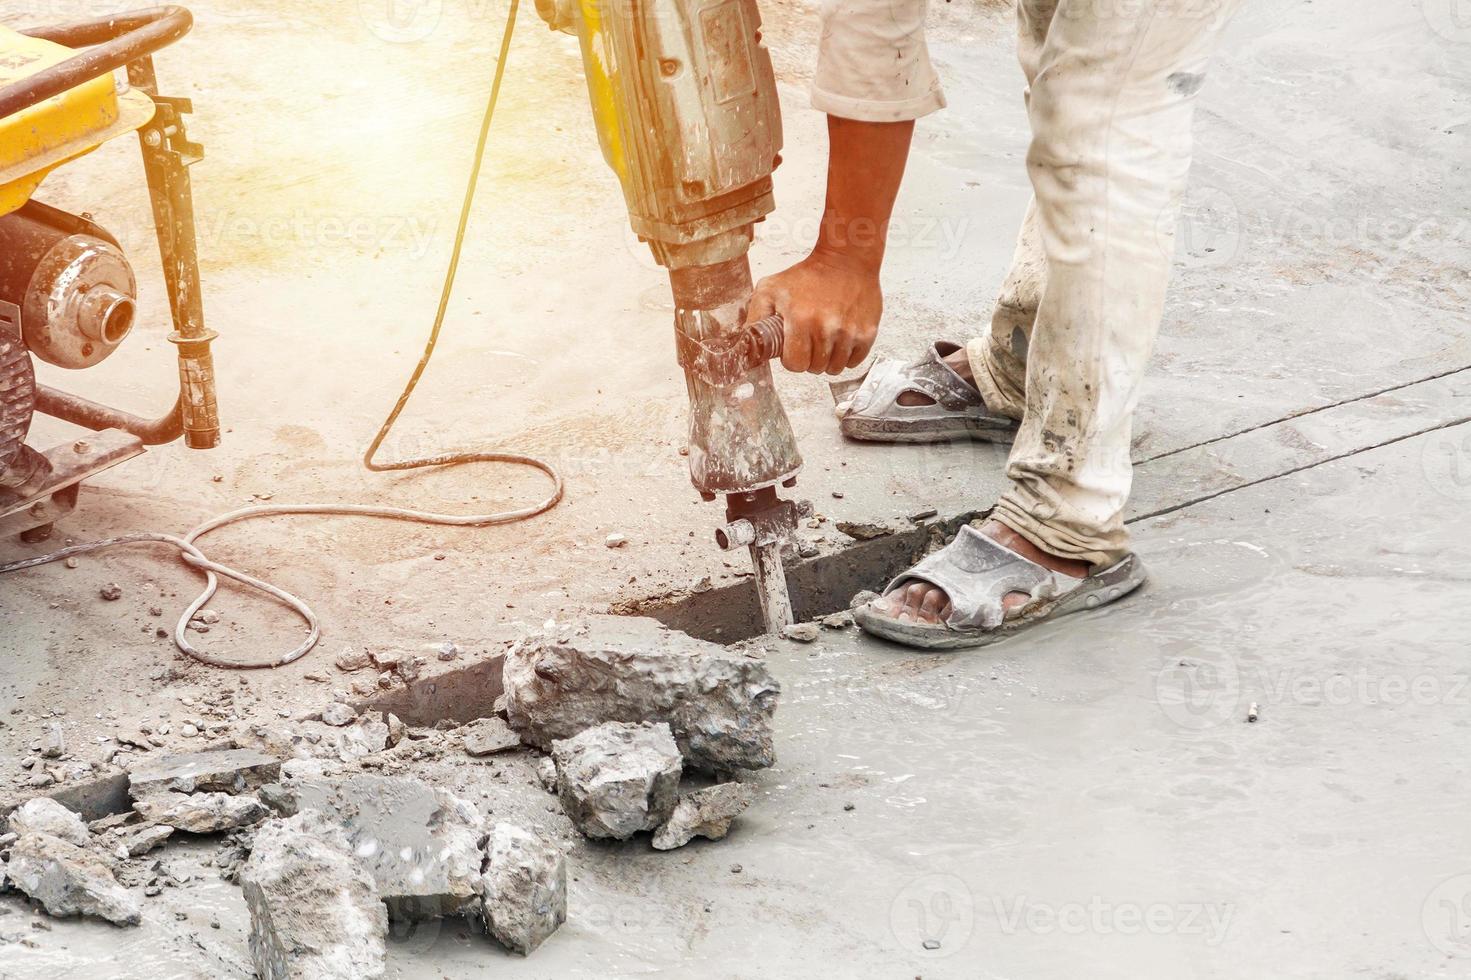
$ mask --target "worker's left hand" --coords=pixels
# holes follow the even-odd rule
[[[816,248],[805,260],[783,271],[762,279],[757,285],[750,304],[747,320],[750,324],[774,313],[781,314],[784,324],[783,366],[789,371],[836,375],[863,362],[874,344],[883,306],[878,270],[851,256]]]

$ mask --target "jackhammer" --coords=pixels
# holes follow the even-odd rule
[[[793,622],[780,548],[811,510],[810,503],[781,499],[776,487],[794,488],[802,463],[791,426],[775,389],[769,360],[781,353],[782,323],[775,316],[745,328],[746,313],[753,286],[747,257],[755,225],[774,209],[771,175],[780,162],[782,130],[774,73],[755,0],[536,0],[537,10],[551,28],[578,36],[593,113],[605,159],[621,181],[632,229],[668,271],[675,305],[675,352],[686,379],[690,407],[688,453],[691,480],[704,501],[726,497],[725,523],[714,534],[721,549],[750,548],[765,626],[772,633]]]

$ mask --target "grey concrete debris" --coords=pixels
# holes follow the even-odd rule
[[[679,801],[671,817],[654,835],[653,846],[662,851],[682,846],[698,835],[718,841],[727,835],[732,820],[751,804],[754,794],[750,787],[739,783],[731,782],[709,787],[685,794]]]
[[[390,736],[389,726],[383,722],[366,717],[362,717],[354,724],[341,728],[337,734],[337,757],[344,762],[348,762],[381,752],[387,748]]]
[[[891,526],[880,522],[858,522],[838,521],[835,525],[839,531],[856,540],[864,541],[886,536],[893,534],[895,529]]]
[[[481,916],[488,930],[507,948],[525,955],[535,950],[566,920],[567,889],[565,856],[560,848],[515,825],[500,822],[493,829],[486,843],[486,864],[479,884]]]
[[[446,791],[411,778],[363,774],[341,779],[322,777],[289,778],[271,792],[274,805],[288,815],[316,809],[342,829],[353,852],[373,878],[392,918],[399,920],[421,920],[456,914],[473,906],[481,870],[483,822],[475,807]]]
[[[98,917],[118,925],[137,925],[141,920],[141,909],[138,903],[117,881],[108,865],[98,856],[76,845],[45,833],[29,833],[21,836],[12,847],[6,872],[13,886],[42,905],[49,915],[60,917],[83,915]]]
[[[38,797],[28,801],[12,812],[9,818],[9,829],[17,834],[42,833],[65,840],[77,846],[85,846],[90,840],[89,830],[79,815],[56,801],[46,797]]]
[[[542,786],[547,792],[555,794],[558,790],[557,783],[557,770],[554,760],[549,756],[545,756],[538,762],[536,771],[538,779]]]
[[[60,723],[54,722],[47,725],[41,746],[41,754],[43,758],[53,759],[59,758],[65,754],[66,750],[64,729]]]
[[[159,792],[175,792],[190,793],[198,791],[236,793],[252,790],[278,777],[281,761],[273,756],[251,749],[236,749],[193,753],[162,755],[140,759],[129,772],[130,793],[135,798]]]
[[[819,639],[820,629],[816,623],[808,622],[788,624],[783,627],[780,634],[783,638],[803,643],[811,643]]]
[[[136,857],[154,849],[165,841],[173,834],[174,828],[166,825],[152,825],[144,828],[123,839],[119,845],[128,857]]]
[[[675,808],[683,761],[668,724],[610,722],[586,730],[572,738],[553,742],[552,755],[557,769],[559,797],[569,818],[586,836],[626,840],[636,832],[654,830],[667,820]]]
[[[338,654],[334,661],[337,668],[345,672],[353,672],[367,667],[371,663],[371,659],[366,651],[348,647]]]
[[[196,834],[218,833],[257,823],[270,815],[269,809],[255,796],[239,796],[223,793],[159,793],[135,799],[135,810],[149,822]]]
[[[508,721],[527,743],[542,748],[606,721],[667,723],[691,767],[724,771],[768,767],[774,762],[771,721],[781,689],[763,660],[665,629],[651,618],[595,616],[580,627],[549,631],[522,639],[507,654],[503,673]]]
[[[492,716],[485,718],[477,719],[467,724],[460,729],[465,750],[469,755],[477,757],[489,755],[518,747],[521,743],[519,735],[501,718]]]
[[[320,815],[311,811],[286,820],[273,820],[261,828],[239,877],[251,920],[249,948],[258,976],[264,980],[343,980],[381,977],[385,974],[388,918],[371,876],[357,863],[341,830]]]
[[[842,611],[831,614],[822,618],[821,623],[825,628],[837,630],[843,629],[853,624],[853,618],[850,612]]]
[[[332,702],[321,711],[321,721],[330,726],[341,727],[349,724],[357,718],[357,711],[349,705],[339,702]]]

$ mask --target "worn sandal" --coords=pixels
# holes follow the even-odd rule
[[[883,592],[886,596],[910,581],[924,582],[946,591],[952,609],[942,624],[897,619],[878,610],[872,601],[853,610],[856,623],[866,632],[904,645],[925,649],[953,649],[986,645],[1048,620],[1077,611],[1096,608],[1125,596],[1145,582],[1146,576],[1141,560],[1131,553],[1111,566],[1080,579],[1053,571],[1018,554],[966,524],[950,544],[919,562],[915,567],[893,579]],[[1025,592],[1031,597],[1025,604],[1010,610],[1003,608],[1003,598],[1010,592]]]
[[[960,349],[958,345],[943,341],[932,344],[924,358],[908,365],[894,358],[876,362],[862,379],[834,389],[835,397],[845,397],[836,407],[842,433],[856,440],[903,443],[943,442],[966,437],[983,441],[1012,442],[1018,425],[1017,421],[989,410],[977,390],[943,361],[944,357]],[[916,392],[933,400],[929,405],[901,405],[898,400],[904,392]]]

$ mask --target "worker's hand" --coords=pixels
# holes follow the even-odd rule
[[[846,255],[817,249],[802,262],[758,282],[749,309],[748,322],[754,322],[774,313],[781,314],[784,324],[783,365],[788,371],[836,374],[860,364],[866,358],[875,341],[883,305],[878,269]]]

